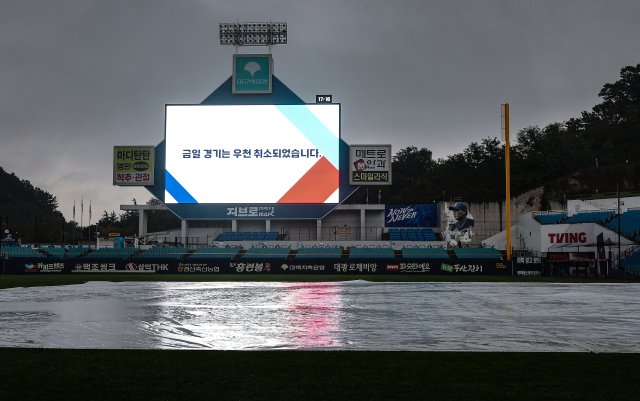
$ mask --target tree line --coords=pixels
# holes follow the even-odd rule
[[[530,126],[520,130],[510,148],[511,180],[511,195],[514,197],[572,173],[585,169],[594,175],[597,169],[610,177],[599,182],[601,192],[615,191],[617,181],[623,190],[634,191],[640,188],[640,94],[640,64],[622,68],[619,80],[612,84],[605,84],[599,94],[603,101],[570,121],[549,123],[546,127]],[[392,186],[363,186],[352,196],[351,201],[358,203],[366,203],[366,190],[369,189],[369,203],[377,203],[378,190],[381,190],[382,204],[406,204],[438,202],[459,197],[467,201],[500,201],[505,199],[506,193],[505,162],[505,144],[497,138],[486,138],[478,142],[474,142],[461,152],[444,158],[434,159],[429,149],[410,146],[399,151],[392,160]],[[556,188],[550,196],[560,197],[564,194],[586,190],[578,185],[569,185],[565,188]],[[611,166],[625,165],[630,167],[612,170]]]
[[[32,185],[28,180],[21,179],[13,173],[8,173],[0,166],[0,231],[4,233],[7,229],[12,233],[16,233],[23,243],[79,244],[82,237],[86,244],[96,230],[105,236],[111,233],[119,233],[124,236],[130,236],[137,235],[139,218],[137,211],[128,211],[118,214],[113,211],[109,213],[105,210],[98,222],[81,228],[79,222],[66,220],[63,215],[58,209],[59,205],[56,197],[50,193]],[[172,229],[180,227],[180,219],[169,211],[155,211],[149,212],[148,221],[148,228],[150,232]],[[146,204],[162,204],[157,198],[152,197]],[[134,198],[133,203],[138,204]]]

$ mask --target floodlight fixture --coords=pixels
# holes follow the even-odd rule
[[[269,46],[279,44],[287,44],[287,23],[279,22],[257,23],[219,23],[219,29],[220,45],[251,46]]]

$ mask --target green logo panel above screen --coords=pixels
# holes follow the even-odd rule
[[[272,89],[272,58],[270,54],[268,55],[234,55],[233,60],[233,84],[232,93],[271,93]]]

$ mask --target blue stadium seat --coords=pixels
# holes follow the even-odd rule
[[[459,259],[472,259],[476,258],[487,259],[501,259],[502,257],[501,253],[497,249],[491,248],[454,248],[454,252]]]

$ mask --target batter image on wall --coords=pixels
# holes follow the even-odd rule
[[[310,104],[299,105],[167,105],[165,137],[166,142],[165,203],[243,203],[299,203],[318,204],[339,203],[339,170],[340,104]]]
[[[466,203],[458,202],[447,208],[447,228],[444,234],[444,236],[448,244],[453,247],[460,246],[461,244],[470,242],[473,235],[472,227],[474,227],[474,221],[471,215],[470,216]]]

